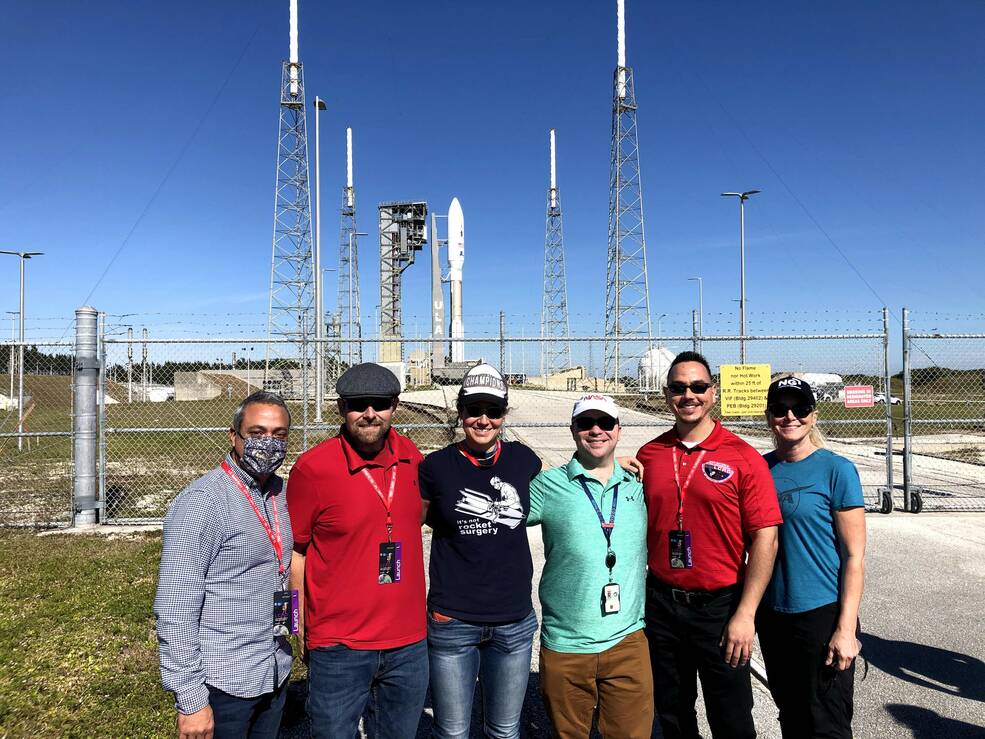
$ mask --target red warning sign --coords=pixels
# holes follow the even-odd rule
[[[874,387],[870,385],[846,385],[844,388],[844,407],[849,408],[872,407],[875,405],[874,396]]]

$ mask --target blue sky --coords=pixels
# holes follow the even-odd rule
[[[652,312],[665,317],[663,333],[688,331],[697,291],[688,276],[704,277],[706,327],[734,333],[738,289],[738,216],[736,202],[718,197],[721,190],[763,189],[747,207],[747,256],[750,333],[783,327],[871,329],[882,298],[895,311],[907,304],[928,330],[952,315],[983,313],[985,218],[979,183],[985,164],[981,121],[985,119],[985,5],[973,0],[927,3],[674,3],[627,0],[628,63],[634,68],[637,90]],[[262,331],[269,279],[279,75],[288,44],[288,1],[45,2],[6,0],[0,31],[1,96],[0,247],[47,252],[28,266],[28,315],[36,337],[59,338],[82,300],[163,335],[202,332],[234,336]],[[481,3],[301,2],[301,49],[309,101],[317,94],[329,102],[322,119],[323,250],[326,267],[335,264],[346,124],[354,129],[359,228],[374,234],[380,200],[425,199],[442,214],[454,195],[463,203],[466,234],[465,292],[466,330],[490,330],[503,309],[515,333],[535,331],[541,306],[548,128],[556,127],[572,329],[600,333],[605,274],[611,90],[615,53],[615,3],[585,0]],[[425,258],[405,273],[405,331],[426,326],[429,272]],[[378,296],[377,245],[372,236],[361,241],[363,312],[369,324]],[[17,260],[1,257],[0,310],[17,310]]]

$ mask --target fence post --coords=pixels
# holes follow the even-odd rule
[[[700,353],[699,329],[698,314],[696,310],[692,310],[692,347],[694,352]]]
[[[104,523],[110,510],[106,507],[106,421],[106,401],[108,386],[108,379],[106,375],[106,312],[100,312],[98,325],[99,333],[97,350],[99,362],[98,387],[98,479],[98,499],[103,514],[99,519]]]
[[[884,368],[886,426],[886,489],[879,502],[881,512],[887,514],[893,512],[894,475],[893,462],[893,424],[891,394],[890,346],[889,337],[890,319],[888,306],[882,309],[883,333]]]
[[[97,523],[96,508],[96,481],[97,390],[99,363],[97,352],[97,331],[98,313],[93,307],[85,306],[76,310],[75,367],[75,413],[73,421],[73,450],[74,454],[73,485],[73,525],[78,526],[93,526]]]
[[[506,364],[505,361],[505,342],[504,338],[505,334],[505,315],[504,311],[500,311],[499,316],[499,367],[500,372],[505,373]]]
[[[903,493],[904,511],[911,512],[912,508],[912,440],[911,379],[910,333],[908,308],[904,307],[902,311],[903,371],[903,397],[904,443],[903,466]],[[887,404],[891,399],[887,397]]]

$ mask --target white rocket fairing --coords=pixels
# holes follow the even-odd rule
[[[464,338],[464,331],[462,297],[462,286],[464,259],[464,222],[462,208],[456,196],[451,202],[448,213],[448,254],[450,293],[451,325],[450,335],[451,339],[451,361],[460,362],[464,361],[464,342],[455,340]]]

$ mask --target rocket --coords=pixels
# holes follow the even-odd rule
[[[462,286],[464,259],[464,220],[461,206],[456,196],[451,202],[448,213],[448,252],[451,322],[450,332],[451,342],[451,362],[464,362],[464,342],[455,340],[464,338],[463,310],[462,305]]]

